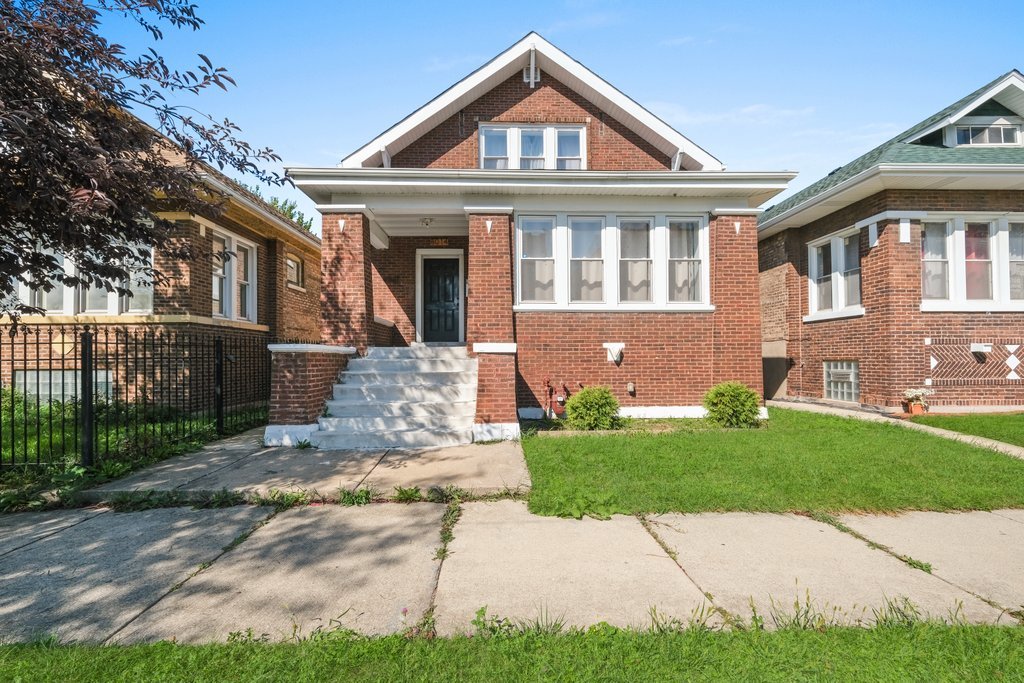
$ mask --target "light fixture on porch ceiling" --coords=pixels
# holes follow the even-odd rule
[[[425,217],[420,219],[420,222],[423,227],[428,228],[429,228],[433,221],[433,219],[429,217]]]

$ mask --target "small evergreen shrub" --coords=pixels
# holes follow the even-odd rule
[[[731,381],[716,385],[708,391],[703,400],[703,404],[708,413],[708,420],[722,427],[741,428],[756,427],[759,423],[759,398],[756,392],[740,382]]]
[[[619,403],[608,387],[601,386],[585,387],[572,396],[566,401],[565,410],[568,426],[573,429],[584,430],[603,430],[614,429],[617,425],[617,415],[619,408]]]

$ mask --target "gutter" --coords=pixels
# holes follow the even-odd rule
[[[907,175],[920,175],[1009,174],[1021,174],[1024,178],[1024,166],[1017,164],[883,164],[873,166],[827,190],[814,196],[761,224],[758,228],[758,237],[767,237],[794,226],[778,227],[780,223],[787,221],[818,204],[843,193],[866,181],[878,176],[898,174]]]
[[[321,249],[321,241],[314,235],[298,227],[283,217],[265,208],[237,190],[230,185],[209,174],[203,174],[203,181],[214,189],[230,197],[241,205],[291,234],[300,238],[311,246]]]

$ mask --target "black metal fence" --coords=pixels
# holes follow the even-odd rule
[[[107,459],[130,458],[190,442],[203,441],[266,423],[270,392],[271,359],[265,334],[234,331],[225,334],[215,330],[107,326],[77,326],[21,325],[16,328],[0,328],[0,466],[55,463],[96,465]]]

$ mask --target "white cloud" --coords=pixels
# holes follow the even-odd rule
[[[682,36],[670,38],[659,41],[658,45],[665,46],[679,46],[693,43],[696,40],[694,36]]]

